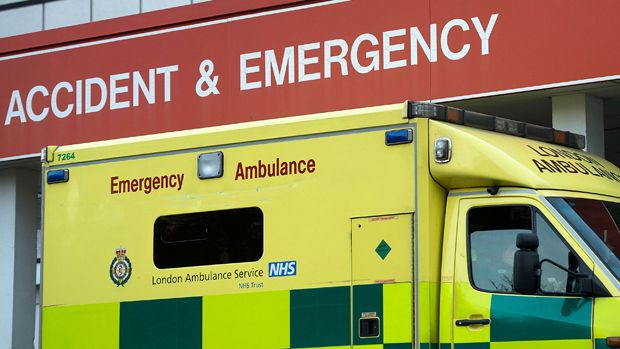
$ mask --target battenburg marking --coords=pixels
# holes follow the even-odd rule
[[[115,252],[117,256],[112,260],[109,271],[111,279],[117,287],[123,286],[127,283],[131,276],[132,268],[131,263],[129,259],[126,255],[126,248],[122,247],[118,247]]]

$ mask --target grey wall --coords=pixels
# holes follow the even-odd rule
[[[1,169],[0,174],[0,348],[33,348],[33,342],[35,335],[35,311],[37,230],[40,224],[40,204],[37,196],[39,185],[39,171],[23,169]]]

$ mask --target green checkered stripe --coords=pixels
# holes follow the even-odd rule
[[[294,348],[328,348],[373,345],[369,348],[403,349],[412,347],[411,340],[404,342],[390,342],[391,338],[404,338],[391,332],[391,324],[400,331],[404,327],[411,328],[411,323],[402,323],[402,314],[395,314],[395,306],[384,307],[384,285],[350,286],[254,293],[126,302],[94,306],[44,307],[43,348],[81,348],[162,349],[181,348],[185,349]],[[381,321],[380,336],[376,338],[359,338],[358,320],[363,312],[376,312]],[[100,334],[91,324],[106,323],[106,331]]]

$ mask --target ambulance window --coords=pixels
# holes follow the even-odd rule
[[[163,216],[156,219],[154,226],[154,263],[160,269],[195,266],[249,262],[258,261],[263,253],[263,213],[258,207],[191,213]]]
[[[480,290],[501,293],[514,293],[513,284],[513,274],[514,254],[516,250],[516,236],[520,233],[536,233],[539,241],[538,253],[541,261],[545,259],[550,260],[576,273],[586,272],[587,267],[567,245],[555,229],[544,217],[541,213],[531,206],[520,206],[496,206],[482,207],[471,209],[468,214],[468,229],[469,261],[471,280],[475,288]],[[547,294],[567,294],[579,292],[579,280],[571,276],[564,270],[546,262],[541,265],[540,291]]]
[[[541,261],[545,260],[550,260],[575,273],[583,273],[587,272],[588,268],[566,244],[555,229],[544,217],[541,213],[536,212],[535,221],[535,230],[539,240],[539,245],[538,252]],[[565,271],[550,263],[544,262],[541,265],[540,290],[546,293],[555,293],[562,294],[579,292],[580,286],[580,279],[576,278]]]
[[[513,292],[513,285],[512,280],[514,252],[516,251],[516,236],[520,233],[532,233],[532,209],[528,206],[496,206],[492,207],[483,207],[471,209],[468,214],[470,273],[473,284],[479,290],[507,293]]]

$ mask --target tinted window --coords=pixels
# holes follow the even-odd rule
[[[601,260],[620,281],[620,204],[615,202],[601,201],[592,199],[570,198],[547,198],[575,230],[595,252]]]
[[[468,236],[471,280],[476,288],[486,291],[506,293],[513,293],[513,274],[514,254],[516,250],[516,238],[519,233],[536,233],[539,241],[538,253],[541,261],[550,260],[576,273],[583,273],[587,268],[569,248],[556,231],[541,213],[529,206],[496,206],[474,208],[468,212]],[[571,293],[578,292],[579,286],[579,280],[560,268],[548,262],[542,262],[541,269],[540,290],[546,293]]]
[[[512,278],[514,253],[516,249],[516,236],[520,233],[531,233],[532,229],[531,210],[530,206],[499,206],[495,207],[487,207],[475,208],[469,211],[468,217],[470,268],[473,283],[478,289],[497,292],[513,292]]]
[[[183,214],[164,216],[157,218],[154,225],[154,262],[157,267],[163,269],[168,268],[248,262],[256,261],[261,258],[263,251],[263,213],[258,207]]]

